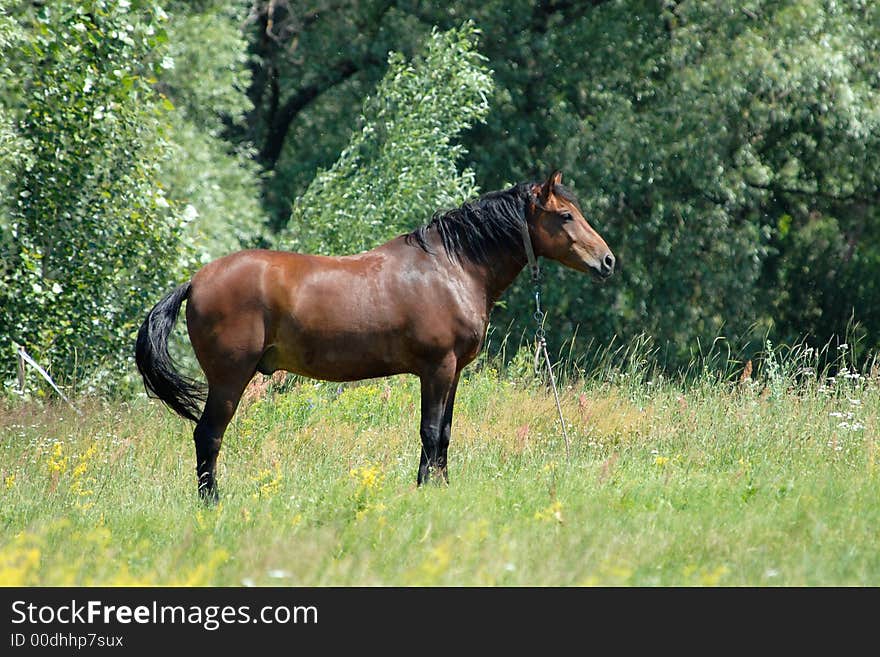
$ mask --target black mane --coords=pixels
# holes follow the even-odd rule
[[[431,253],[427,240],[428,231],[434,230],[439,234],[443,247],[450,259],[457,260],[466,259],[476,263],[485,263],[490,255],[502,250],[520,249],[522,245],[521,226],[526,220],[526,212],[532,183],[520,183],[506,190],[490,192],[455,209],[436,213],[430,222],[406,235],[406,243],[415,243],[426,252]]]

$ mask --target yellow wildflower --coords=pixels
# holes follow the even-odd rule
[[[366,492],[380,487],[384,479],[384,475],[377,465],[366,465],[361,467],[351,469],[349,473],[352,478],[356,480],[360,489]]]
[[[422,563],[413,570],[406,574],[409,583],[421,586],[433,585],[438,583],[440,579],[446,572],[452,562],[452,538],[445,538],[440,543],[430,550]]]
[[[197,565],[191,572],[185,574],[185,578],[180,582],[175,582],[176,585],[181,585],[187,587],[202,586],[206,586],[210,585],[217,568],[223,565],[229,558],[229,553],[223,549],[214,549],[208,556],[206,561]]]
[[[56,442],[49,457],[48,463],[48,467],[50,474],[62,474],[66,471],[68,462],[68,457],[64,455],[63,445],[59,442]]]
[[[547,521],[554,520],[559,523],[563,523],[562,511],[563,507],[561,501],[555,499],[547,508],[535,513],[534,518],[537,520]]]
[[[700,584],[704,586],[718,586],[719,582],[728,571],[727,567],[722,565],[712,570],[704,570],[700,576]]]
[[[259,485],[259,490],[252,495],[253,499],[268,498],[273,497],[279,490],[283,477],[279,463],[275,461],[274,469],[263,469],[254,479]]]
[[[17,535],[8,546],[0,550],[0,586],[31,586],[37,583],[41,553],[34,536],[22,533]]]
[[[92,487],[95,483],[94,477],[87,475],[88,469],[91,462],[98,451],[98,442],[94,441],[86,451],[78,459],[78,463],[71,473],[70,491],[78,498],[87,497],[94,493]],[[93,506],[92,502],[86,501],[76,501],[76,507],[84,511]]]

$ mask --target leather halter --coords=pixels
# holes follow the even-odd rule
[[[533,278],[537,276],[539,268],[534,251],[528,225],[527,220],[524,220],[522,224],[520,225],[522,237],[528,262],[532,273]]]

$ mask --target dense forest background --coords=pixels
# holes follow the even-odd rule
[[[724,2],[515,0],[428,2],[401,0],[166,0],[0,0],[0,381],[15,377],[15,345],[21,344],[61,380],[105,389],[129,370],[134,332],[153,302],[209,259],[253,245],[337,254],[369,248],[475,195],[562,170],[590,220],[618,256],[619,274],[603,285],[548,262],[543,292],[554,347],[577,332],[576,350],[649,336],[664,367],[674,372],[723,337],[736,360],[774,344],[804,340],[818,348],[845,342],[857,360],[880,347],[880,4],[869,0]],[[492,316],[497,333],[519,339],[531,323],[530,283],[525,272]]]

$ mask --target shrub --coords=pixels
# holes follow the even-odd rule
[[[295,204],[289,230],[281,235],[280,242],[298,250],[334,254],[363,250],[426,221],[437,208],[456,206],[477,193],[472,170],[457,171],[457,163],[465,149],[453,141],[461,132],[486,116],[492,81],[481,56],[474,48],[477,31],[470,23],[446,32],[432,31],[425,53],[409,62],[394,52],[389,57],[388,71],[373,95],[364,101],[361,129],[355,132],[331,169],[320,172]]]

